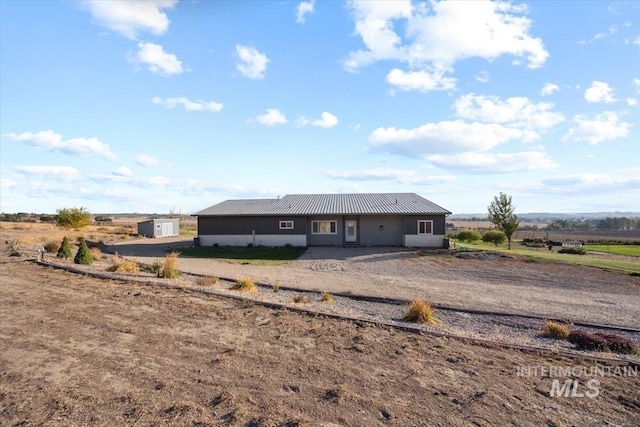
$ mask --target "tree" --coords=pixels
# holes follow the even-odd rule
[[[507,238],[504,232],[497,230],[490,230],[485,233],[482,237],[482,241],[486,243],[492,243],[496,246],[503,243]]]
[[[71,258],[72,254],[68,238],[65,236],[63,239],[61,246],[58,251],[57,253],[57,257],[60,258],[66,259]]]
[[[78,208],[65,208],[57,210],[57,213],[55,218],[57,225],[66,228],[81,228],[86,226],[90,224],[91,220],[91,215],[89,211],[82,207]]]
[[[457,234],[456,238],[462,242],[472,243],[481,239],[481,236],[479,232],[475,230],[470,229],[466,229],[466,230],[461,231]]]
[[[496,225],[497,228],[505,234],[508,240],[508,248],[511,249],[511,239],[513,234],[519,226],[520,221],[518,217],[514,214],[515,208],[512,204],[512,197],[500,192],[500,196],[495,196],[494,199],[488,207],[488,213],[489,221]]]
[[[91,265],[93,261],[93,258],[88,247],[84,238],[80,238],[80,243],[78,251],[74,259],[74,263],[78,264],[87,265]]]

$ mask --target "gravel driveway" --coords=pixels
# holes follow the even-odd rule
[[[286,265],[276,266],[262,266],[235,264],[216,260],[179,257],[178,268],[186,272],[229,278],[249,277],[256,281],[284,286],[335,293],[350,292],[354,294],[407,299],[422,297],[436,304],[471,309],[506,312],[638,328],[640,323],[640,277],[619,273],[543,260],[532,262],[516,257],[486,253],[457,257],[441,251],[429,251],[400,248],[368,248],[312,247],[300,258]],[[166,251],[191,245],[191,241],[183,238],[138,240],[112,246],[110,250],[146,263],[165,256]]]

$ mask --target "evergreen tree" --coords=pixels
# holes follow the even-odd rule
[[[93,261],[93,258],[91,254],[84,238],[81,238],[79,248],[74,260],[75,264],[91,265]]]
[[[58,251],[57,253],[57,257],[67,259],[71,258],[72,254],[68,238],[65,236],[63,239],[61,246]]]

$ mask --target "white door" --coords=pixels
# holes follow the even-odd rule
[[[355,220],[345,220],[345,242],[357,242],[357,221]]]
[[[171,236],[174,234],[173,231],[173,223],[162,223],[162,236]]]

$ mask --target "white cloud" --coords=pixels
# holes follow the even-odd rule
[[[577,43],[581,44],[588,44],[593,42],[594,41],[606,38],[611,36],[615,34],[617,30],[616,26],[612,26],[605,32],[600,32],[593,36],[593,38],[589,40],[582,40]]]
[[[321,115],[321,119],[315,120],[310,120],[303,118],[299,119],[298,122],[301,125],[310,125],[325,128],[325,129],[335,127],[338,123],[338,118],[334,115],[328,112],[323,112]]]
[[[165,52],[163,46],[152,43],[139,42],[138,45],[138,51],[134,56],[130,56],[130,61],[137,63],[141,63],[146,65],[149,71],[165,76],[169,76],[183,73],[183,69],[181,61],[173,54]]]
[[[172,10],[178,0],[147,0],[143,1],[113,0],[108,1],[100,0],[86,0],[79,3],[81,7],[89,10],[94,20],[100,25],[117,32],[130,39],[136,39],[138,33],[142,31],[147,31],[155,35],[162,35],[167,31],[170,22],[163,9]]]
[[[67,140],[62,140],[62,136],[50,130],[35,133],[27,132],[20,134],[10,133],[3,136],[14,141],[22,142],[50,151],[58,151],[71,155],[94,156],[99,156],[109,159],[113,159],[117,158],[116,154],[111,151],[108,145],[103,143],[96,138],[74,138]]]
[[[555,84],[549,83],[545,83],[545,84],[541,90],[541,95],[546,96],[550,95],[555,92],[559,90],[559,86]]]
[[[640,46],[640,36],[636,36],[635,38],[631,39],[625,39],[625,44],[631,44],[636,46]]]
[[[150,155],[144,154],[140,154],[136,156],[135,161],[138,164],[145,167],[154,167],[159,165],[160,164],[159,160],[155,157]]]
[[[586,101],[590,103],[612,103],[616,101],[615,97],[613,95],[613,90],[607,83],[598,81],[593,81],[592,86],[586,90],[584,96]]]
[[[639,94],[640,92],[640,78],[634,78],[633,82],[632,80],[632,84],[636,89]]]
[[[487,173],[506,173],[526,171],[532,171],[552,169],[559,166],[544,153],[536,151],[523,152],[504,154],[498,154],[469,152],[453,156],[449,155],[438,155],[428,156],[428,160],[434,165],[444,169],[454,170],[480,174]]]
[[[627,105],[631,106],[635,106],[639,104],[638,103],[637,99],[633,98],[627,98],[626,101]]]
[[[361,37],[366,48],[350,52],[344,63],[345,69],[352,72],[377,61],[394,60],[406,63],[411,70],[403,75],[397,72],[391,76],[397,79],[408,89],[412,86],[422,90],[430,85],[412,83],[408,85],[409,76],[413,74],[423,82],[426,77],[416,73],[426,71],[433,76],[453,72],[453,65],[459,60],[476,57],[492,60],[506,54],[518,57],[526,57],[529,69],[541,67],[549,56],[540,38],[533,38],[529,33],[532,21],[523,15],[527,12],[526,7],[503,2],[476,1],[472,2],[435,2],[412,4],[410,0],[387,2],[377,1],[367,2],[349,1],[355,23],[355,33]],[[454,82],[450,80],[443,84],[432,86],[444,91]],[[403,35],[397,32],[398,28],[406,29]],[[444,82],[443,77],[435,80]]]
[[[300,24],[304,24],[306,19],[306,15],[314,13],[315,0],[311,0],[309,1],[304,1],[299,3],[296,10],[296,22]]]
[[[488,83],[490,80],[490,76],[489,72],[485,71],[481,71],[475,76],[475,80],[481,83]]]
[[[508,98],[504,101],[497,97],[493,96],[476,95],[472,93],[458,98],[455,103],[456,115],[463,118],[485,122],[508,124],[512,126],[534,129],[546,129],[564,121],[564,117],[560,114],[551,111],[555,104],[549,103],[534,103],[525,97],[516,97]]]
[[[467,123],[460,120],[435,123],[429,123],[414,129],[378,128],[371,133],[369,137],[370,144],[373,148],[413,158],[426,158],[434,154],[459,153],[473,151],[487,151],[500,144],[515,140],[529,142],[536,139],[537,133],[504,126],[499,124]]]
[[[545,187],[546,192],[565,194],[578,194],[582,195],[587,194],[608,193],[631,190],[638,190],[640,187],[640,168],[630,169],[601,174],[591,173],[573,174],[557,176],[546,179],[542,181]]]
[[[257,116],[256,120],[261,124],[269,126],[273,126],[279,124],[284,124],[288,122],[286,118],[278,109],[272,108],[267,110],[266,114]]]
[[[168,186],[171,182],[171,180],[167,178],[159,176],[152,177],[145,177],[135,178],[130,181],[131,185],[142,187],[164,187]]]
[[[111,172],[114,174],[113,175],[125,177],[130,177],[132,174],[131,170],[127,167],[126,166],[122,166]]]
[[[192,101],[185,97],[175,97],[163,99],[159,97],[155,97],[151,100],[154,104],[165,105],[166,108],[173,109],[178,105],[182,105],[186,111],[205,111],[218,112],[222,110],[224,106],[223,104],[213,101]]]
[[[245,76],[252,79],[262,79],[266,70],[268,62],[270,61],[265,54],[261,53],[254,48],[240,45],[236,45],[236,50],[239,60],[236,66],[239,71]]]
[[[75,168],[68,166],[41,166],[37,165],[31,166],[26,166],[18,165],[13,167],[14,170],[19,173],[28,176],[35,176],[42,177],[52,182],[55,181],[74,181],[80,177],[80,172]]]
[[[408,72],[395,68],[388,73],[386,78],[388,83],[404,91],[417,90],[423,92],[427,92],[437,90],[451,90],[455,89],[457,80],[451,77],[446,77],[444,74],[445,70],[430,72],[424,70],[420,71],[412,71]]]
[[[327,172],[327,176],[332,178],[359,181],[393,181],[399,184],[408,185],[415,185],[438,184],[455,181],[457,177],[450,175],[444,175],[436,176],[422,175],[418,172],[413,170],[393,169],[367,169],[369,170],[346,171],[335,171],[331,170]]]
[[[562,142],[585,142],[591,145],[597,144],[603,141],[627,136],[632,125],[631,124],[620,120],[615,112],[608,111],[601,114],[597,114],[591,119],[585,115],[576,115],[573,120],[575,124],[566,135],[561,138]]]

